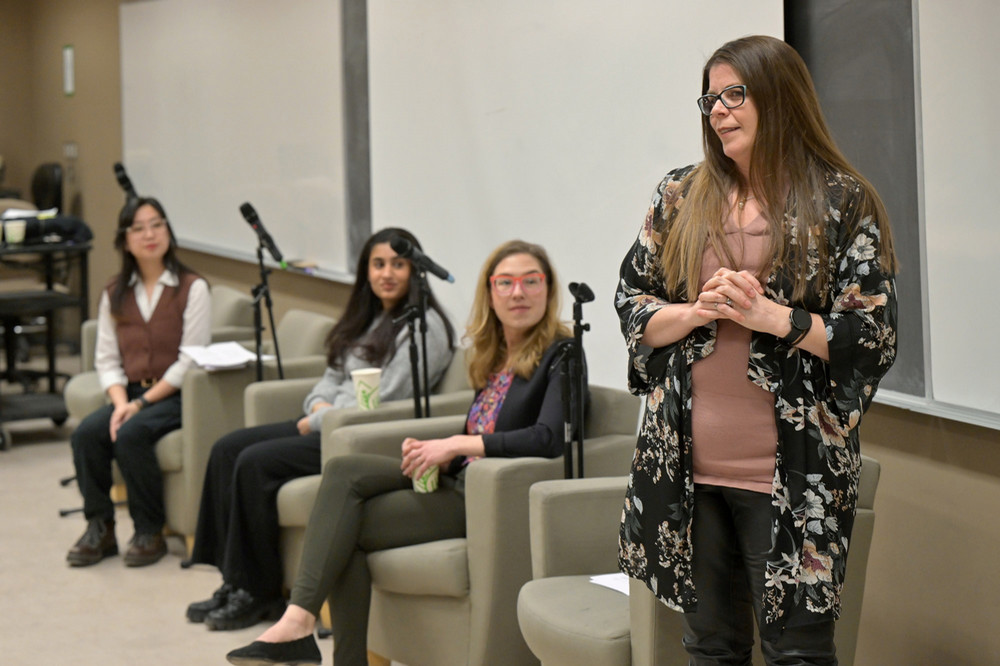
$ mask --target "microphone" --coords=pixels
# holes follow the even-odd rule
[[[593,301],[595,296],[590,287],[584,283],[571,282],[569,285],[569,291],[574,297],[577,303],[587,303]]]
[[[139,198],[130,179],[127,174],[124,167],[121,162],[116,162],[113,166],[114,172],[118,183],[125,193],[128,199],[132,199]]]
[[[243,216],[256,233],[262,245],[268,250],[272,257],[284,270],[287,266],[281,254],[270,235],[266,230],[260,220],[257,213],[253,207],[249,202],[245,202],[240,206],[240,210]]]
[[[394,236],[390,241],[391,248],[401,257],[410,259],[415,264],[439,278],[453,284],[456,279],[449,272],[424,254],[408,240],[399,236]]]

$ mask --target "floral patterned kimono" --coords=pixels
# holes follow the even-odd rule
[[[761,621],[773,626],[799,625],[837,617],[856,506],[860,461],[858,424],[896,353],[896,302],[894,276],[883,271],[879,264],[880,222],[869,217],[859,219],[860,184],[845,174],[830,173],[826,183],[828,261],[821,267],[817,251],[809,251],[810,274],[826,271],[830,278],[826,300],[814,293],[796,305],[823,316],[829,348],[829,362],[785,344],[771,334],[752,332],[747,373],[751,381],[774,394],[778,441],[771,495],[773,548],[766,567],[766,590]],[[656,350],[639,343],[648,321],[664,304],[687,300],[667,293],[659,262],[664,234],[676,209],[666,204],[685,205],[681,182],[696,166],[670,172],[659,185],[639,236],[622,263],[616,305],[629,354],[628,383],[633,394],[648,394],[631,470],[620,531],[620,568],[629,575],[644,581],[659,599],[675,610],[695,611],[698,595],[693,583],[691,531],[694,487],[692,467],[692,363],[713,353],[716,330],[715,321],[698,328],[677,342]],[[788,275],[771,274],[764,287],[767,298],[791,306],[792,283]],[[794,211],[786,215],[785,233],[791,238]]]

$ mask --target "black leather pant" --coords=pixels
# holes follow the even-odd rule
[[[754,635],[754,617],[760,619],[765,585],[765,566],[771,547],[771,497],[767,494],[731,488],[697,484],[695,490],[694,512],[692,531],[694,580],[698,598],[697,612],[683,614],[685,629],[683,643],[690,656],[690,666],[725,665],[750,666]],[[761,638],[761,651],[768,666],[836,665],[833,620],[786,628],[779,633],[766,630]]]

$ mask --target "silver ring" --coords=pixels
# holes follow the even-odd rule
[[[728,298],[727,297],[725,304],[730,307],[732,308],[733,307],[733,303],[732,299]]]

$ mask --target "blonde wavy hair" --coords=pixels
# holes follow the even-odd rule
[[[809,72],[798,53],[785,42],[769,36],[749,36],[723,44],[707,61],[702,72],[702,95],[708,92],[710,70],[717,64],[729,64],[747,87],[747,96],[758,109],[758,125],[750,162],[749,183],[744,180],[733,161],[726,155],[709,117],[702,116],[704,161],[688,175],[667,203],[666,215],[676,213],[662,250],[661,263],[669,292],[676,297],[697,298],[702,258],[707,243],[732,266],[735,262],[724,240],[723,223],[729,208],[729,192],[735,188],[738,198],[754,192],[770,228],[769,262],[765,263],[763,278],[771,271],[786,270],[794,281],[792,300],[800,302],[812,288],[822,295],[827,292],[829,275],[824,270],[812,276],[804,248],[816,245],[821,267],[827,264],[827,244],[823,239],[828,224],[823,193],[830,173],[844,173],[861,185],[858,220],[871,215],[881,231],[880,262],[884,269],[894,272],[898,269],[887,212],[875,188],[849,163],[834,141],[823,116]],[[795,220],[794,242],[787,244],[784,227],[786,216]]]
[[[542,318],[528,334],[523,344],[513,350],[509,369],[519,376],[529,378],[539,364],[545,351],[555,340],[571,336],[571,331],[560,319],[560,285],[547,254],[542,246],[519,240],[512,240],[501,245],[492,252],[485,263],[478,279],[475,298],[465,336],[470,342],[468,373],[471,386],[478,389],[486,387],[488,375],[505,367],[508,351],[501,323],[490,304],[490,278],[501,261],[510,256],[518,254],[528,254],[537,260],[545,276],[547,292],[546,310]]]

